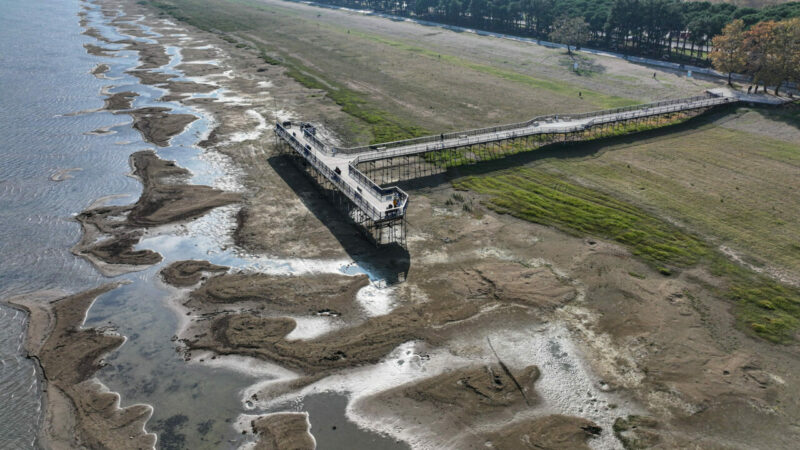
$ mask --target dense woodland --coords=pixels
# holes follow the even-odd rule
[[[748,27],[763,21],[800,17],[800,2],[792,2],[760,9],[738,7],[729,3],[683,2],[679,0],[410,0],[406,1],[388,0],[318,0],[322,3],[383,12],[449,24],[536,38],[547,39],[552,34],[554,22],[564,17],[583,18],[588,26],[588,45],[629,54],[660,58],[676,61],[696,63],[707,61],[710,42],[713,37],[720,34],[725,25],[739,18]]]

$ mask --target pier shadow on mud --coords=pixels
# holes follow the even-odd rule
[[[297,195],[304,205],[320,222],[324,224],[341,245],[347,254],[373,278],[385,280],[389,285],[404,281],[410,268],[410,257],[407,249],[398,244],[378,246],[369,241],[359,229],[359,225],[355,224],[344,213],[337,209],[316,182],[298,168],[288,155],[274,155],[267,159],[268,164]]]

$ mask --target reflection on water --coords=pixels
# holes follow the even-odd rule
[[[81,33],[76,14],[82,9],[77,0],[61,2],[4,2],[0,23],[0,130],[0,221],[0,298],[57,288],[76,293],[107,281],[84,260],[71,255],[70,248],[80,238],[80,229],[72,217],[99,199],[112,204],[128,204],[142,192],[139,183],[129,176],[129,154],[150,147],[132,127],[128,116],[98,110],[103,104],[101,93],[136,92],[133,107],[167,106],[177,113],[189,113],[200,117],[166,147],[157,149],[160,157],[175,160],[192,172],[191,182],[235,190],[241,188],[226,156],[204,153],[193,144],[207,135],[212,122],[204,113],[175,103],[159,101],[165,90],[143,85],[125,72],[139,64],[135,51],[118,51],[114,58],[87,55],[82,45],[98,41]],[[383,276],[380,270],[348,260],[322,261],[272,258],[242,254],[227,239],[235,207],[222,208],[188,225],[158,230],[138,245],[164,254],[164,263],[146,270],[118,277],[132,282],[99,297],[87,316],[86,325],[110,327],[128,338],[123,346],[105,358],[108,365],[97,375],[110,389],[121,393],[123,406],[141,402],[155,406],[147,429],[158,432],[160,448],[234,448],[244,439],[231,425],[244,411],[241,391],[267,375],[234,370],[224,366],[185,362],[172,340],[182,319],[172,303],[179,292],[158,282],[158,271],[169,262],[191,258],[206,259],[240,269],[289,274],[316,272],[355,274],[366,273],[375,281]],[[32,448],[41,413],[40,392],[33,364],[23,357],[24,314],[0,304],[0,442],[4,448]],[[393,442],[348,424],[344,417],[344,398],[332,395],[308,397],[305,406],[318,433],[319,448],[387,448]],[[134,39],[109,27],[96,5],[87,3],[90,24],[109,39]],[[161,70],[187,80],[175,67],[182,62],[180,48],[167,47],[171,62]],[[88,72],[100,62],[111,67],[101,80]],[[148,27],[136,22],[149,36],[160,36]],[[206,95],[220,98],[226,93],[221,89]],[[336,422],[336,434],[323,429]],[[108,48],[120,48],[113,44],[101,44]]]

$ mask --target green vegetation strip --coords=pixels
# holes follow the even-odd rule
[[[591,189],[573,184],[545,171],[529,168],[516,168],[485,176],[469,176],[453,181],[457,189],[468,189],[490,196],[487,205],[496,212],[507,214],[536,223],[553,226],[571,234],[596,236],[612,240],[628,246],[633,253],[653,265],[664,275],[670,275],[674,269],[691,267],[701,263],[709,264],[715,274],[728,279],[727,287],[717,293],[736,302],[738,319],[745,329],[763,338],[776,343],[790,341],[800,325],[800,291],[783,285],[771,279],[733,264],[700,239],[631,205]]]
[[[593,190],[568,183],[557,177],[540,170],[524,168],[507,171],[494,176],[470,177],[456,181],[455,187],[492,195],[489,206],[498,212],[507,213],[526,220],[556,227],[573,234],[598,236],[614,240],[630,246],[635,254],[656,265],[670,264],[683,267],[695,264],[708,254],[708,248],[695,237],[682,232],[630,205]]]

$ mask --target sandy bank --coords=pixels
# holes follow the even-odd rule
[[[39,362],[45,383],[45,398],[46,412],[40,437],[43,447],[56,449],[79,448],[104,448],[137,449],[154,448],[156,436],[145,431],[144,425],[153,410],[147,405],[134,405],[124,408],[119,408],[119,395],[108,390],[92,376],[101,366],[101,359],[106,353],[119,347],[125,340],[120,335],[106,333],[93,328],[85,329],[81,327],[87,311],[96,297],[116,288],[120,283],[112,283],[81,293],[47,301],[34,295],[14,298],[9,302],[28,311],[30,318],[25,347],[28,354]]]

